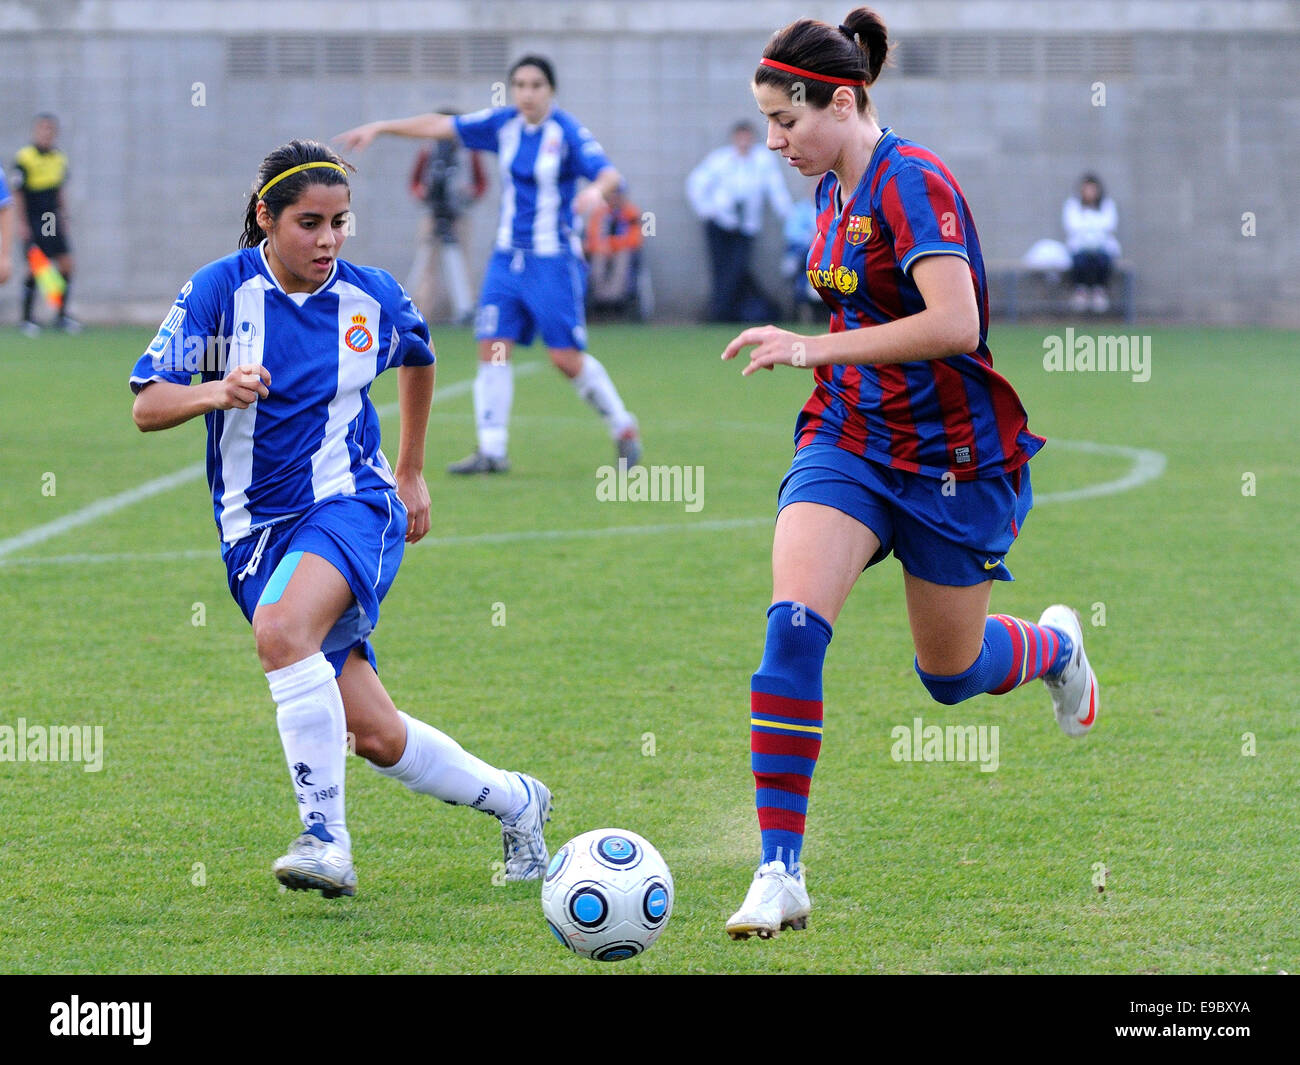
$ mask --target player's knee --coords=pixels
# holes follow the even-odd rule
[[[582,371],[583,353],[573,349],[549,349],[549,355],[553,365],[570,378],[576,377]]]
[[[258,655],[265,670],[280,669],[302,660],[321,648],[310,646],[310,641],[302,626],[284,612],[260,607],[255,613],[252,624]]]
[[[405,750],[407,735],[405,722],[397,715],[381,715],[349,714],[349,731],[352,736],[355,753],[360,757],[378,766],[386,768],[395,765],[401,758]]]

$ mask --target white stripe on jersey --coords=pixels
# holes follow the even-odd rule
[[[312,486],[314,498],[320,500],[335,495],[356,493],[356,483],[352,471],[352,459],[347,438],[349,427],[362,411],[362,390],[374,380],[376,368],[376,354],[374,348],[380,328],[380,304],[360,288],[340,280],[331,289],[338,298],[338,363],[336,392],[329,404],[323,439],[312,457]],[[358,352],[348,347],[345,340],[353,324],[353,315],[363,315],[372,340],[366,351]]]
[[[532,239],[534,252],[541,255],[554,255],[560,253],[559,233],[561,201],[558,179],[564,143],[564,133],[562,127],[552,119],[548,119],[542,128],[534,174],[537,184],[537,192]]]
[[[224,542],[232,543],[247,534],[251,526],[247,492],[252,482],[253,462],[253,438],[259,403],[255,400],[247,409],[232,408],[224,412],[219,448],[223,486],[221,526]],[[258,275],[244,282],[233,294],[234,317],[231,334],[231,345],[227,366],[260,365],[264,362],[265,325],[264,316],[264,296],[271,283],[264,276]]]
[[[518,116],[503,125],[498,134],[498,160],[502,194],[500,215],[496,246],[499,250],[510,250],[513,246],[513,233],[516,211],[516,190],[511,171],[514,159],[519,149],[524,119]]]

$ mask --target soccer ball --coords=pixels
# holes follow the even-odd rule
[[[671,915],[674,893],[672,874],[656,849],[641,836],[621,829],[607,828],[590,831],[569,840],[552,858],[542,885],[542,908],[551,930],[563,945],[581,955],[601,961],[620,961],[647,951],[659,936]]]

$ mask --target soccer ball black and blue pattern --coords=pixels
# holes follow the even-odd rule
[[[656,849],[639,835],[619,828],[596,829],[571,839],[553,855],[542,885],[542,908],[552,932],[562,944],[580,955],[602,961],[621,961],[646,951],[659,936],[671,915],[674,888],[671,873]]]

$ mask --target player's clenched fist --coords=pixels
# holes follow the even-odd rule
[[[245,409],[260,398],[266,398],[269,394],[270,374],[265,366],[249,364],[236,367],[220,382],[214,409],[225,410],[234,408]]]

